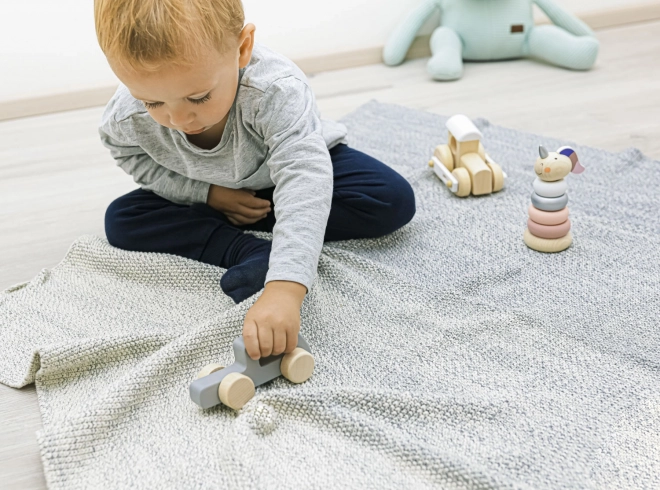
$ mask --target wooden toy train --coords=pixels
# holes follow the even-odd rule
[[[503,187],[507,176],[499,165],[493,161],[485,151],[481,142],[482,134],[468,117],[459,114],[449,118],[446,124],[448,132],[448,143],[436,147],[428,165],[433,168],[435,173],[451,191],[461,198],[472,194],[476,196],[500,191]]]

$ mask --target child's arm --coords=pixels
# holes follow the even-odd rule
[[[255,127],[264,140],[269,150],[266,162],[270,170],[270,176],[275,185],[273,198],[276,221],[273,230],[273,242],[268,273],[265,282],[279,280],[299,282],[309,290],[315,278],[332,201],[334,179],[332,162],[324,138],[322,125],[311,89],[305,82],[294,76],[289,76],[277,80],[263,93],[255,119]]]
[[[124,135],[116,122],[111,119],[99,127],[99,133],[103,144],[109,149],[118,166],[131,176],[140,187],[178,204],[188,205],[198,202],[206,203],[210,184],[206,182],[191,179],[168,169],[160,165],[140,147],[133,144]]]
[[[273,229],[273,241],[263,293],[246,314],[243,331],[246,350],[252,359],[291,351],[295,348],[300,327],[300,311],[304,298],[315,278],[331,206],[334,183],[333,165],[323,134],[320,118],[311,89],[303,80],[293,76],[278,79],[261,96],[254,126],[263,138],[269,150],[268,165],[271,177],[276,186],[273,195],[276,222]]]

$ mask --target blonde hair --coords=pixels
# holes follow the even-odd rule
[[[237,45],[244,23],[244,12],[241,0],[95,0],[94,5],[95,25],[98,42],[107,58],[122,63],[126,62],[137,70],[155,71],[165,63],[181,65],[189,65],[203,47],[214,48],[222,55]]]

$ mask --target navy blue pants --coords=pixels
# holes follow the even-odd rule
[[[275,221],[275,209],[272,197],[275,187],[255,191],[255,197],[271,201],[271,210],[266,217],[254,223],[238,226],[231,224],[225,215],[204,203],[185,205],[174,203],[151,192],[140,188],[130,192],[114,200],[106,210],[105,219],[106,236],[110,244],[118,248],[133,251],[169,253],[222,267],[222,259],[227,248],[235,238],[247,230],[272,232]],[[329,150],[334,170],[334,187],[331,208],[324,237],[326,241],[379,237],[391,233],[408,223],[416,212],[414,191],[406,179],[386,165],[370,156],[342,143]]]

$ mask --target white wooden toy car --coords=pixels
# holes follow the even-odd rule
[[[235,362],[228,368],[218,364],[209,364],[198,373],[196,380],[191,383],[189,390],[191,399],[202,408],[209,408],[222,403],[236,410],[240,409],[254,396],[256,387],[282,375],[294,383],[301,383],[307,380],[311,376],[314,369],[314,359],[308,344],[299,333],[297,347],[290,353],[263,357],[257,360],[250,358],[245,348],[243,337],[239,336],[233,342]]]
[[[486,154],[481,142],[482,134],[468,117],[459,114],[449,118],[446,124],[448,132],[448,144],[437,146],[429,163],[436,174],[450,190],[460,197],[468,196],[471,192],[474,195],[482,195],[500,191],[503,187],[506,176],[501,167]]]

